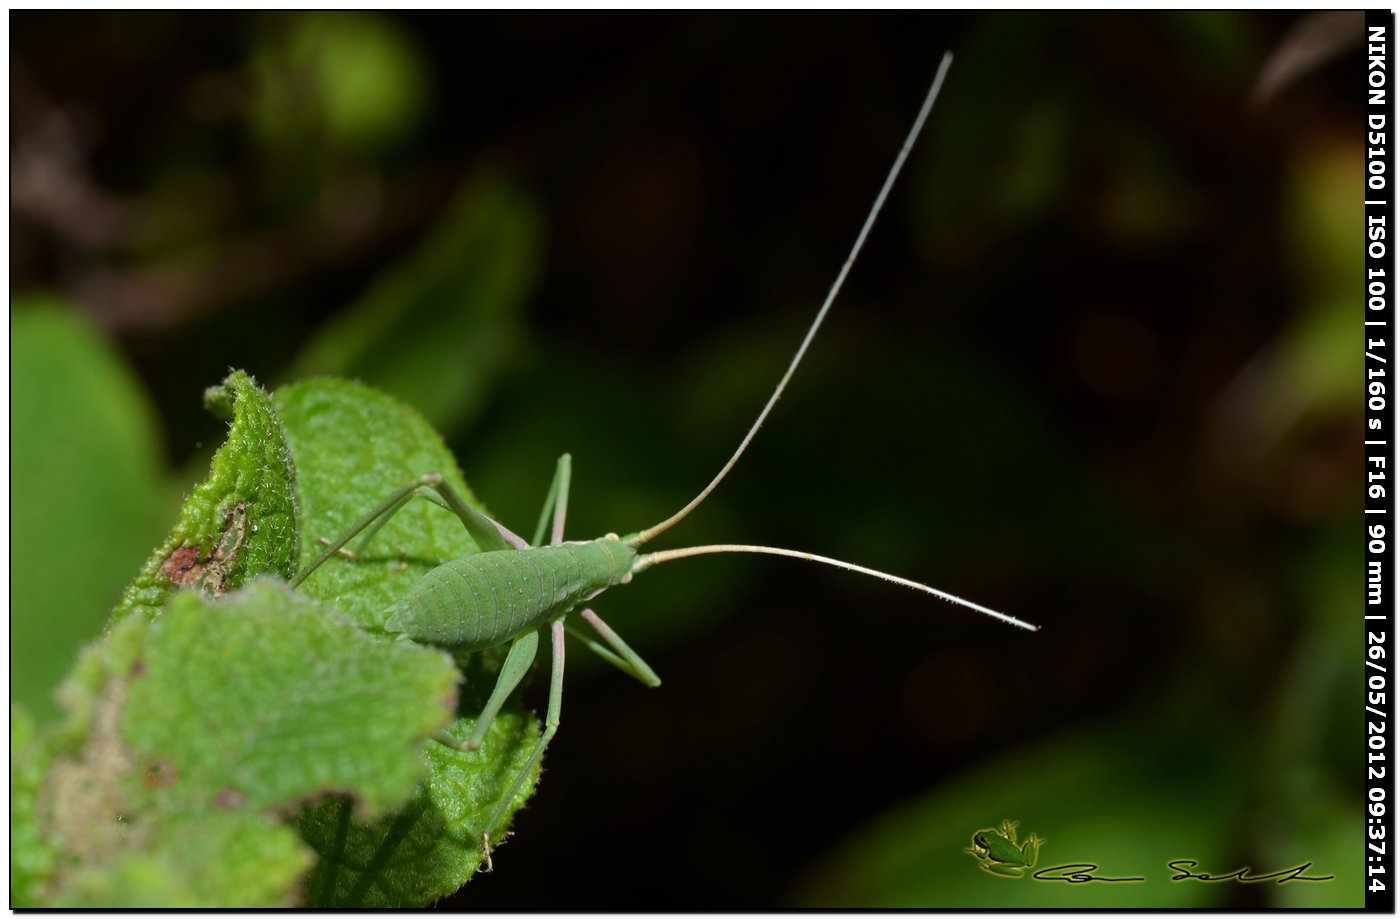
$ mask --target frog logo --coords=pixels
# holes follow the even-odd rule
[[[1022,843],[1018,845],[1015,829],[1019,823],[1004,819],[999,829],[981,829],[973,835],[971,846],[964,850],[979,860],[982,870],[1001,877],[1021,877],[1026,869],[1032,868],[1036,863],[1039,849],[1046,841],[1033,833]]]

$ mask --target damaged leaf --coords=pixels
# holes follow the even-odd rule
[[[178,593],[156,620],[133,616],[86,653],[63,692],[70,719],[49,738],[56,755],[33,806],[40,832],[62,852],[44,897],[45,905],[170,907],[290,905],[303,897],[300,879],[313,858],[283,819],[318,797],[342,794],[368,820],[412,796],[423,774],[422,744],[451,719],[457,674],[447,654],[404,642],[385,642],[365,634],[332,611],[267,580],[212,602],[193,592]]]
[[[287,579],[295,573],[297,542],[297,503],[294,466],[270,398],[246,372],[233,371],[220,386],[210,388],[204,397],[208,409],[232,420],[227,441],[214,455],[209,475],[186,500],[174,528],[145,564],[109,618],[109,627],[137,611],[154,617],[172,591],[189,587],[215,597],[238,587],[260,574],[275,574]]]

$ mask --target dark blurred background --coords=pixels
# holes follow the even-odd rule
[[[924,15],[180,13],[12,13],[10,21],[14,698],[51,718],[51,690],[203,472],[224,427],[201,409],[201,390],[241,366],[269,387],[321,372],[363,378],[415,404],[445,433],[475,491],[510,526],[530,528],[559,452],[574,453],[573,537],[637,530],[675,510],[717,471],[768,394],[840,265],[946,48],[958,55],[943,95],[842,298],[783,402],[731,479],[663,545],[744,540],[805,549],[917,578],[1044,626],[1032,635],[878,582],[780,559],[712,558],[657,569],[598,606],[666,680],[650,692],[572,647],[563,723],[540,788],[495,864],[449,903],[479,909],[676,909],[799,905],[1350,906],[1361,898],[1360,251],[1363,146],[1359,13],[980,13]],[[1097,860],[1107,874],[1147,874],[1144,884],[1056,885],[987,877],[962,850],[973,832],[1012,817],[1048,840],[1042,864]],[[1168,858],[1200,858],[1203,869],[1314,867],[1336,881],[1266,885],[1168,883]]]

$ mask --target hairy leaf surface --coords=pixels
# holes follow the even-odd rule
[[[246,372],[232,371],[222,385],[206,390],[205,402],[212,412],[231,419],[228,440],[214,455],[209,476],[187,497],[174,528],[148,560],[109,618],[109,627],[134,613],[156,616],[167,598],[179,588],[194,587],[213,597],[237,588],[259,574],[273,574],[289,579],[295,571],[297,540],[297,502],[291,458],[270,398]]]
[[[301,876],[313,857],[281,818],[314,798],[343,793],[369,819],[412,796],[423,774],[422,747],[427,738],[450,720],[457,674],[447,654],[407,643],[387,643],[367,635],[337,614],[273,581],[259,581],[216,602],[189,591],[177,595],[154,621],[132,616],[86,653],[62,692],[69,720],[47,739],[56,754],[33,807],[42,831],[63,853],[45,902],[70,906],[276,906],[301,900]]]
[[[478,867],[482,826],[531,751],[540,729],[516,693],[496,720],[483,749],[466,754],[432,742],[424,755],[428,778],[408,807],[373,824],[358,823],[339,801],[324,801],[300,819],[302,833],[323,858],[310,875],[307,891],[313,906],[424,905],[459,888]],[[343,380],[319,379],[282,387],[274,397],[296,463],[303,532],[302,565],[308,564],[325,550],[316,540],[336,538],[395,489],[426,472],[440,472],[466,502],[485,511],[468,488],[453,457],[431,426],[414,409],[366,385]],[[351,542],[355,559],[333,557],[298,587],[301,591],[330,602],[368,630],[381,630],[389,610],[403,593],[436,564],[477,551],[456,515],[427,500],[416,497],[384,525],[367,546]],[[454,722],[449,736],[462,740],[491,691],[505,648],[492,649],[464,660],[461,711],[469,715]],[[527,781],[503,819],[505,823],[532,793],[534,781]]]

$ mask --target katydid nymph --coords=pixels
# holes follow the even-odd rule
[[[544,728],[528,761],[480,832],[483,861],[490,871],[491,833],[558,729],[561,708],[565,633],[574,634],[596,653],[650,687],[661,682],[650,666],[587,605],[608,588],[629,583],[635,574],[667,561],[713,553],[756,553],[799,558],[876,577],[938,597],[1032,631],[1035,626],[920,583],[842,561],[795,550],[754,545],[711,545],[647,552],[641,548],[681,521],[705,500],[734,467],[782,395],[844,283],[938,95],[952,60],[947,53],[848,255],[784,374],[736,449],[711,482],[690,502],[662,522],[622,537],[614,533],[589,541],[564,541],[571,474],[570,456],[561,456],[533,537],[529,543],[468,505],[436,472],[428,472],[396,490],[328,546],[292,583],[297,585],[367,528],[366,540],[417,494],[443,505],[459,518],[480,551],[434,567],[408,589],[388,615],[386,629],[402,638],[466,653],[510,645],[493,690],[463,748],[479,748],[493,719],[528,671],[537,653],[540,631],[548,628],[552,651],[548,704]],[[575,613],[595,634],[585,634],[568,620]]]

